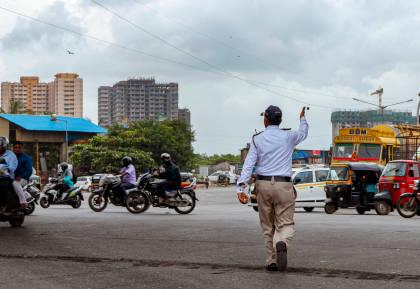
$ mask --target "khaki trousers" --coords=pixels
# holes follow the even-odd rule
[[[294,212],[296,195],[292,182],[283,182],[267,181],[257,180],[256,185],[257,203],[258,203],[260,223],[265,238],[266,256],[266,263],[269,264],[276,262],[276,255],[275,244],[280,241],[284,241],[288,246],[290,241],[295,235],[294,222]]]

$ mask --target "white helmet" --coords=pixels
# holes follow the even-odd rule
[[[162,153],[160,157],[162,161],[165,161],[166,159],[166,161],[171,159],[171,157],[169,153]]]
[[[3,149],[7,149],[8,145],[9,145],[9,141],[7,137],[1,136],[0,137],[0,147],[5,148]]]

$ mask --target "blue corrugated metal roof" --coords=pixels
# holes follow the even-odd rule
[[[58,131],[62,132],[66,131],[66,121],[67,123],[67,132],[94,133],[106,133],[107,130],[95,124],[88,120],[81,118],[71,117],[57,116],[57,121],[52,121],[51,116],[47,115],[37,115],[15,114],[0,114],[0,118],[5,119],[27,130],[34,131]]]

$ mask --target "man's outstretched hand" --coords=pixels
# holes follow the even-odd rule
[[[244,192],[238,192],[237,195],[239,202],[243,204],[247,204],[249,200],[248,194]]]
[[[248,194],[244,192],[244,190],[246,186],[244,183],[239,183],[237,187],[238,190],[237,195],[239,202],[243,204],[247,204],[249,200],[249,198]]]
[[[300,118],[305,117],[306,106],[305,108],[305,105],[302,109],[301,113],[300,114]]]

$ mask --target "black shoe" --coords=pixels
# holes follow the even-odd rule
[[[273,272],[278,271],[278,268],[276,263],[272,263],[268,265],[267,264],[266,270],[270,272]]]
[[[277,259],[277,263],[278,271],[283,272],[286,270],[287,266],[287,248],[286,244],[282,241],[280,241],[276,243]]]

